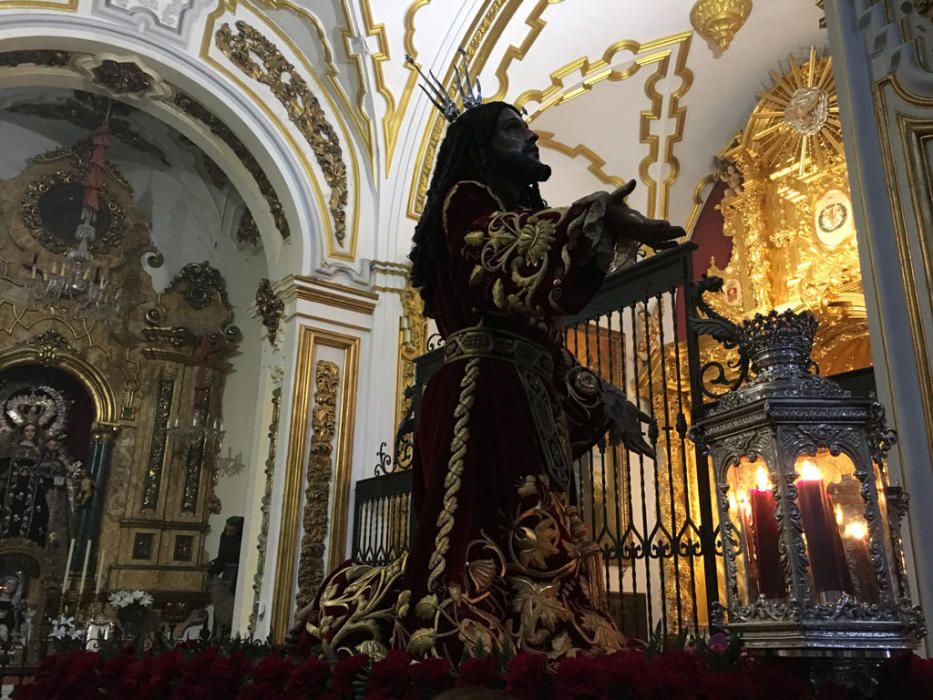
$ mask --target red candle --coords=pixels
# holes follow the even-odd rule
[[[824,483],[816,466],[809,462],[804,462],[803,477],[797,481],[798,499],[804,531],[806,536],[809,560],[814,589],[817,594],[831,592],[844,592],[853,593],[851,578],[845,562],[845,556],[831,501],[824,487]]]
[[[759,593],[768,598],[778,598],[785,597],[786,591],[783,568],[780,560],[774,498],[770,489],[761,488],[749,490],[752,524],[752,540],[756,553],[759,587]],[[761,467],[759,474],[764,471]],[[759,486],[765,485],[759,482]]]

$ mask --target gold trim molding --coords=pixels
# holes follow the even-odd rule
[[[330,515],[331,530],[328,542],[329,568],[343,560],[347,542],[347,524],[352,456],[352,443],[355,426],[356,399],[359,370],[359,338],[301,325],[297,345],[295,377],[285,464],[285,478],[270,621],[272,641],[282,642],[290,624],[291,615],[295,605],[294,581],[298,564],[298,534],[302,527],[302,490],[305,473],[305,457],[308,453],[309,428],[312,424],[311,393],[315,360],[319,346],[334,348],[343,352],[342,372],[338,382],[342,388],[338,402],[339,418],[336,426],[333,482]]]
[[[284,300],[289,303],[296,299],[306,301],[314,302],[367,315],[373,315],[379,297],[377,293],[351,287],[309,276],[288,276],[284,281],[280,292]]]
[[[554,133],[540,130],[536,132],[539,138],[538,146],[554,150],[574,160],[581,157],[589,163],[587,170],[602,183],[612,187],[617,188],[624,184],[623,178],[605,173],[606,161],[588,147],[582,144],[572,147],[556,140]]]

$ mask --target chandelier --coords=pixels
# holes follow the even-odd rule
[[[220,446],[225,434],[223,423],[218,417],[211,419],[205,407],[198,407],[193,411],[189,420],[183,423],[177,416],[167,429],[178,440],[188,446],[204,445],[206,449],[213,451],[219,450]]]
[[[24,285],[28,303],[32,308],[59,307],[67,303],[78,315],[91,319],[101,319],[114,316],[120,311],[120,289],[107,280],[105,267],[100,264],[95,265],[91,247],[96,237],[96,227],[100,206],[100,190],[102,186],[108,141],[109,113],[94,133],[92,139],[92,149],[80,217],[74,232],[75,244],[65,254],[61,263],[52,263],[48,269],[38,269],[36,256]]]
[[[194,448],[207,452],[218,453],[225,434],[222,420],[218,416],[211,417],[210,404],[210,386],[207,380],[207,361],[210,350],[211,338],[207,335],[202,336],[198,350],[199,360],[195,375],[194,401],[189,417],[184,421],[177,417],[172,422],[167,429],[175,438],[189,449]]]

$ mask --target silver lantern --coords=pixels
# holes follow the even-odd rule
[[[844,655],[885,656],[896,650],[914,648],[926,632],[921,611],[911,603],[899,530],[907,495],[886,483],[884,457],[895,436],[886,428],[883,407],[871,399],[854,397],[831,381],[810,372],[810,354],[817,322],[811,313],[771,312],[735,326],[735,340],[755,373],[755,379],[724,395],[719,404],[697,423],[692,435],[712,459],[725,575],[725,605],[717,605],[715,620],[741,635],[749,650],[804,656]]]

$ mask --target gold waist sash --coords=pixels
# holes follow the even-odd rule
[[[520,335],[499,329],[471,327],[450,334],[445,340],[445,365],[459,360],[480,357],[507,361],[519,368],[539,374],[545,381],[553,382],[554,364],[552,353],[547,348]]]

